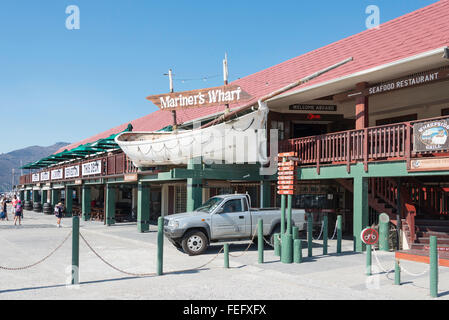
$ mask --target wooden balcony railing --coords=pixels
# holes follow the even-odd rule
[[[94,157],[77,162],[73,162],[60,166],[56,166],[37,172],[30,173],[22,176],[19,179],[19,185],[26,185],[33,184],[32,179],[32,173],[38,173],[60,169],[63,169],[63,178],[59,179],[52,179],[44,182],[51,182],[49,181],[59,182],[67,180],[79,179],[82,178],[81,174],[81,169],[83,164],[99,160],[101,160],[101,173],[97,174],[89,175],[88,178],[97,177],[108,176],[125,174],[130,173],[136,173],[138,170],[138,168],[134,166],[131,160],[123,152],[119,152],[113,154]],[[65,167],[71,167],[75,166],[80,165],[80,173],[79,177],[73,178],[65,178]]]
[[[280,142],[280,152],[289,152],[293,151],[297,152],[301,165],[316,165],[318,172],[321,164],[346,164],[348,172],[350,171],[350,165],[357,162],[363,162],[367,171],[368,162],[385,160],[389,161],[400,160],[408,160],[419,155],[449,153],[446,151],[438,151],[434,150],[422,152],[413,152],[413,126],[415,123],[436,120],[448,119],[448,117],[439,117],[437,118],[427,119],[416,121],[399,123],[356,130],[352,130],[315,136],[285,140]]]

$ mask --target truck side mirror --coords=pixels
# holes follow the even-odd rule
[[[216,213],[216,214],[220,214],[224,212],[224,208],[222,207],[218,209]]]

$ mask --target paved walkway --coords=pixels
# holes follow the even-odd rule
[[[374,275],[370,277],[365,276],[365,255],[352,252],[352,241],[343,241],[343,255],[335,256],[336,241],[330,241],[329,255],[323,256],[319,240],[314,244],[314,258],[306,258],[307,250],[302,251],[305,257],[303,264],[282,264],[269,247],[265,252],[265,264],[257,264],[257,250],[255,245],[241,257],[230,257],[230,269],[223,269],[223,255],[219,254],[210,264],[200,269],[194,269],[213,259],[223,245],[215,244],[202,256],[190,257],[177,250],[165,238],[164,253],[164,275],[139,278],[120,273],[106,265],[80,240],[80,275],[81,285],[73,287],[66,284],[70,281],[71,249],[71,237],[49,259],[30,269],[18,271],[0,270],[0,299],[180,299],[194,300],[199,299],[368,299],[429,299],[429,272],[419,276],[412,276],[402,272],[402,286],[393,286],[394,273],[387,274],[376,267],[376,260],[373,255]],[[108,227],[98,222],[81,222],[81,233],[100,255],[118,268],[134,273],[154,273],[156,269],[156,226],[151,226],[150,232],[138,234],[136,224],[124,224]],[[63,219],[63,228],[56,228],[55,217],[26,211],[22,227],[14,227],[11,222],[0,222],[0,266],[19,267],[36,262],[58,247],[71,231],[71,219]],[[440,268],[439,281],[440,299],[449,299],[449,268]],[[383,269],[393,270],[394,258],[393,253],[378,252],[378,258]],[[412,274],[424,273],[429,266],[411,262],[403,262],[403,266]],[[248,241],[230,245],[231,254],[239,255],[247,246]]]

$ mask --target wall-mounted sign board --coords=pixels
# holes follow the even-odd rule
[[[67,179],[71,178],[75,178],[79,177],[80,174],[79,165],[75,165],[77,166],[73,166],[67,167],[65,169],[65,178]]]
[[[414,172],[412,171],[449,171],[449,158],[445,157],[437,157],[433,158],[422,158],[410,160],[410,168],[408,171]]]
[[[217,87],[181,92],[169,93],[167,94],[153,95],[146,98],[153,102],[158,107],[163,110],[174,110],[188,108],[192,108],[216,106],[241,102],[250,100],[252,97],[239,86],[237,85],[226,85]]]
[[[50,172],[48,171],[46,172],[41,172],[40,177],[40,181],[49,181],[50,179]]]
[[[51,179],[54,180],[58,180],[63,179],[63,170],[62,168],[60,169],[52,170],[51,173]]]
[[[413,133],[414,143],[413,148],[415,152],[432,151],[445,150],[449,150],[449,141],[448,137],[449,133],[449,124],[447,120],[436,120],[434,121],[429,121],[425,122],[415,123],[413,127]]]
[[[322,111],[326,111],[333,112],[337,111],[337,106],[335,105],[323,105],[303,104],[295,104],[289,106],[289,110],[298,111],[315,111],[313,112]]]
[[[411,75],[401,78],[380,83],[358,91],[354,90],[350,92],[335,95],[334,100],[339,102],[363,96],[370,96],[389,92],[401,89],[409,88],[436,82],[444,80],[449,80],[449,69],[435,69],[437,70],[428,71]]]
[[[38,182],[40,181],[40,177],[39,173],[35,173],[37,174],[33,174],[32,177],[32,182]]]
[[[85,176],[99,174],[101,174],[101,160],[98,160],[96,161],[85,163],[82,164],[82,175]]]

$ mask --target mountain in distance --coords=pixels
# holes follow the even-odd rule
[[[70,144],[65,142],[58,142],[53,145],[45,147],[41,146],[32,146],[2,154],[0,154],[0,192],[11,191],[12,175],[12,169],[14,169],[14,184],[18,185],[21,170],[19,168],[22,166],[41,159],[55,153],[59,149]],[[30,172],[24,169],[23,174]]]

